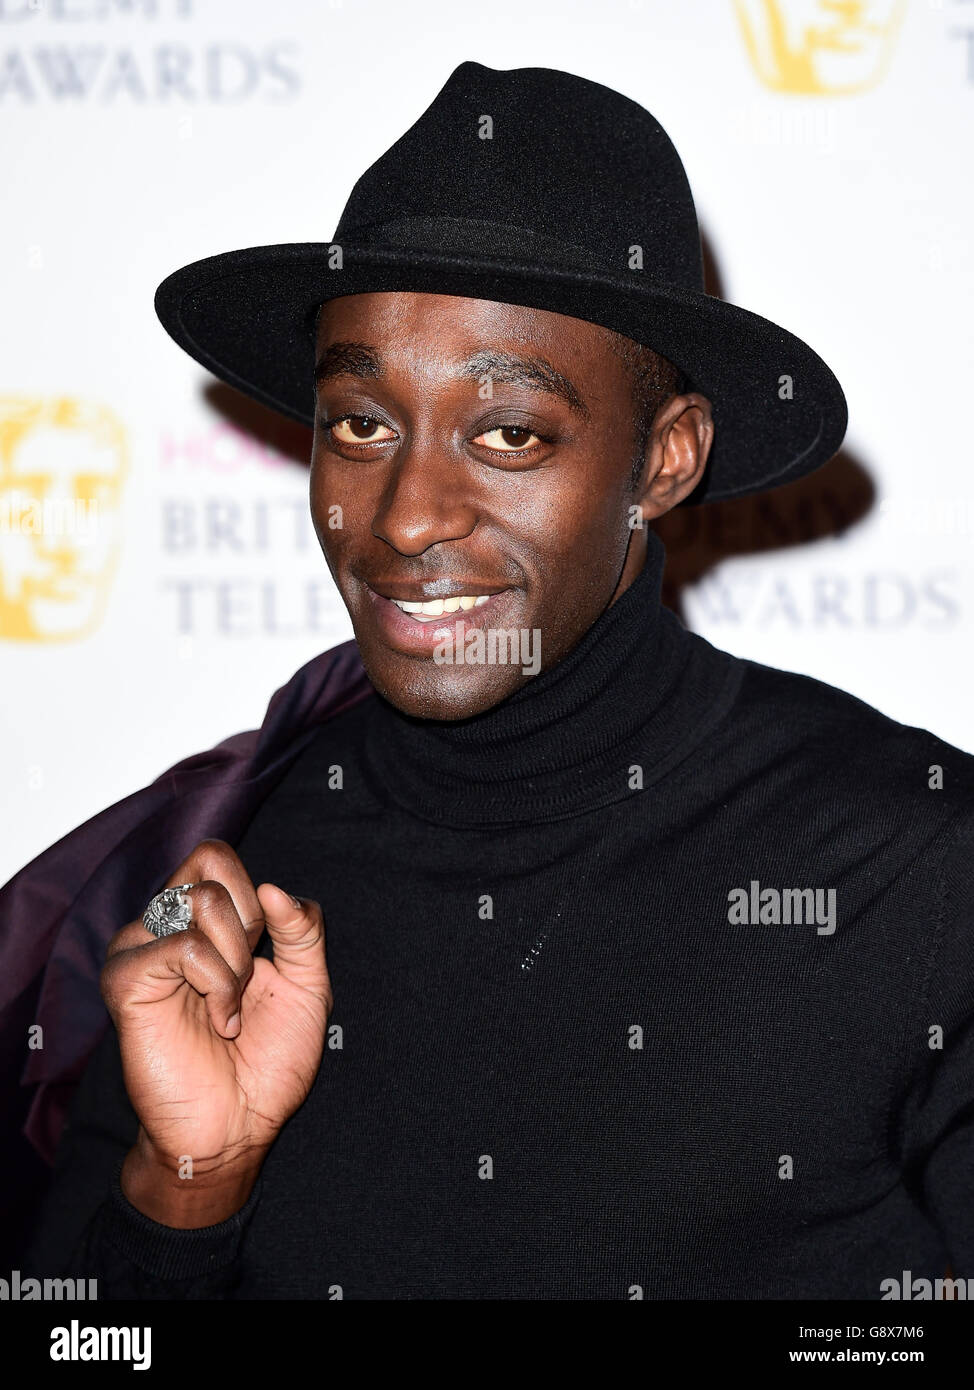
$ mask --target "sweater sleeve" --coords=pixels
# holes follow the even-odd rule
[[[242,1276],[246,1230],[260,1197],[263,1182],[259,1177],[244,1207],[218,1225],[192,1230],[173,1229],[153,1221],[130,1204],[120,1188],[121,1166],[138,1133],[138,1121],[125,1089],[117,1033],[111,1024],[93,1055],[74,1096],[56,1158],[54,1175],[24,1260],[33,1277],[70,1277],[96,1280],[98,1299],[232,1299]]]
[[[964,813],[953,827],[939,873],[939,890],[931,904],[932,948],[925,971],[917,960],[916,998],[907,1045],[907,1079],[901,1116],[900,1152],[904,1176],[915,1197],[942,1235],[954,1278],[974,1279],[974,816]]]
[[[173,1229],[155,1222],[133,1207],[120,1191],[121,1158],[113,1170],[109,1194],[84,1231],[73,1267],[87,1269],[89,1278],[97,1278],[99,1299],[231,1299],[242,1275],[245,1232],[260,1197],[261,1179],[257,1181],[244,1207],[216,1226],[186,1230]]]

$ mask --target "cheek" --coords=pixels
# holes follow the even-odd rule
[[[539,537],[552,535],[553,531],[581,536],[602,532],[611,527],[625,509],[623,480],[628,477],[628,465],[614,466],[614,460],[593,454],[591,450],[569,444],[554,456],[549,466],[499,477],[485,492],[484,499],[495,515],[507,517],[524,533]]]
[[[363,488],[350,470],[335,468],[327,455],[320,459],[313,453],[309,491],[311,515],[320,543],[329,556],[340,553],[360,529],[366,505]]]
[[[552,470],[550,479],[537,473],[533,486],[527,485],[512,518],[520,533],[545,549],[571,550],[594,558],[600,551],[610,548],[628,528],[628,503],[631,499],[619,483],[615,473],[611,478],[604,476],[604,464],[600,467],[592,460],[586,460],[583,465],[570,471]]]

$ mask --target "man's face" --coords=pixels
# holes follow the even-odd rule
[[[635,494],[631,488],[633,429],[631,385],[625,367],[597,326],[554,313],[476,299],[417,293],[376,293],[342,297],[324,304],[318,323],[316,413],[311,482],[312,514],[323,552],[348,610],[367,675],[380,693],[408,715],[453,720],[486,711],[566,654],[639,572],[645,557],[645,531],[632,527],[630,507],[646,495],[645,479]],[[394,600],[416,603],[448,600],[440,616],[403,611]],[[674,504],[696,481],[687,474],[661,512]],[[500,632],[521,634],[519,647]]]

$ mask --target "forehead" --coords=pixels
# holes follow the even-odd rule
[[[371,343],[391,359],[411,357],[418,361],[457,359],[485,346],[542,351],[551,360],[572,361],[575,366],[609,370],[613,357],[609,333],[599,326],[551,311],[490,300],[414,292],[378,292],[340,297],[323,303],[317,323],[317,344],[319,351],[335,340],[348,339]]]

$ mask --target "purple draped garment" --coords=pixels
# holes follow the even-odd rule
[[[94,816],[29,863],[0,891],[0,1027],[6,1075],[23,1067],[21,1084],[36,1087],[24,1131],[41,1157],[52,1164],[70,1097],[110,1018],[98,990],[107,942],[120,927],[136,918],[189,851],[205,837],[236,842],[267,795],[322,722],[373,693],[354,641],[347,641],[313,658],[273,695],[260,729],[232,735],[211,749],[180,761],[147,786]],[[40,1024],[43,1047],[28,1051],[28,1025]],[[25,1018],[24,999],[38,997],[30,1018]]]

